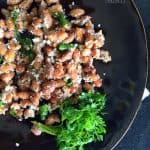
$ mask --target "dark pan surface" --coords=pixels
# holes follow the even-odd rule
[[[109,50],[112,56],[113,60],[110,64],[106,65],[96,62],[95,62],[98,72],[102,75],[104,85],[102,90],[104,90],[108,95],[107,105],[106,110],[108,113],[105,117],[107,121],[108,129],[107,128],[108,133],[105,138],[103,143],[93,143],[86,146],[86,149],[91,150],[98,150],[100,149],[109,150],[115,145],[125,132],[129,125],[132,121],[141,103],[141,97],[145,86],[147,74],[147,53],[145,37],[143,27],[141,21],[133,4],[130,0],[120,0],[120,3],[108,3],[111,2],[116,2],[109,0],[77,0],[77,4],[81,6],[86,9],[93,18],[95,25],[101,24],[105,34],[106,39],[106,43],[104,48]],[[37,137],[33,136],[30,132],[30,127],[27,122],[22,123],[17,121],[13,118],[0,116],[0,150],[30,150],[34,149],[39,150],[56,150],[56,144],[54,138],[50,136],[44,135]],[[20,147],[16,148],[15,144],[16,142],[20,143]],[[0,1],[1,7],[4,7],[3,0]],[[71,2],[71,0],[67,0],[67,4]]]

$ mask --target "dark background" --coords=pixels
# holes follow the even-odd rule
[[[150,150],[150,97],[149,97],[144,100],[140,110],[132,126],[125,137],[115,149],[116,150]],[[141,15],[143,19],[144,24],[146,29],[148,41],[148,46],[149,50],[150,50],[150,0],[135,0],[136,3]],[[148,78],[147,88],[150,90],[150,78]],[[150,54],[149,55],[149,74],[150,72]]]

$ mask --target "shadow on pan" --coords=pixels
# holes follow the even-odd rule
[[[124,134],[133,120],[138,110],[141,103],[141,98],[145,86],[147,75],[147,50],[145,36],[142,23],[140,18],[131,0],[127,0],[114,3],[116,1],[102,0],[77,0],[76,5],[84,8],[93,18],[94,23],[96,28],[98,29],[97,25],[101,23],[101,27],[104,31],[106,39],[105,45],[104,49],[108,50],[112,57],[113,61],[107,65],[102,64],[99,62],[95,62],[96,67],[98,72],[103,79],[103,90],[108,95],[107,102],[107,106],[105,111],[108,113],[105,117],[107,124],[107,134],[103,142],[92,143],[87,145],[84,149],[91,150],[100,150],[98,149],[108,150],[112,149],[121,138]],[[14,150],[18,149],[23,150],[30,150],[34,148],[37,150],[49,150],[49,149],[53,150],[57,149],[55,141],[52,136],[43,135],[40,137],[36,137],[30,133],[30,127],[27,122],[21,123],[12,118],[8,116],[4,117],[0,116],[0,149],[5,150]],[[6,7],[5,0],[0,0],[0,7]],[[63,1],[64,6],[66,7],[73,1],[69,0],[67,2]],[[16,148],[15,143],[20,143],[20,147]]]

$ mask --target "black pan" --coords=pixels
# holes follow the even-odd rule
[[[107,106],[105,111],[109,114],[104,115],[107,122],[107,134],[103,142],[99,142],[90,144],[86,146],[86,150],[97,150],[101,149],[105,150],[109,150],[115,147],[126,133],[134,119],[139,109],[141,103],[141,99],[144,89],[146,83],[147,73],[147,51],[145,34],[142,22],[138,12],[133,1],[129,0],[77,0],[76,4],[81,6],[85,8],[92,17],[96,27],[100,22],[101,27],[104,31],[106,39],[105,49],[109,50],[112,56],[113,60],[110,64],[106,65],[96,62],[95,63],[98,71],[104,80],[103,81],[104,86],[102,90],[106,92],[108,96],[107,101]],[[27,122],[22,123],[17,121],[9,116],[4,117],[0,116],[0,150],[30,150],[34,149],[39,150],[55,150],[57,149],[55,141],[53,137],[45,135],[44,134],[40,137],[36,137],[30,133],[30,128]],[[5,7],[5,0],[0,0],[1,7]],[[67,3],[71,3],[71,0],[62,0],[66,7]],[[20,145],[17,149],[15,143],[20,143]]]

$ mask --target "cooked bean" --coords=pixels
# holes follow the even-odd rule
[[[101,87],[102,85],[102,81],[103,80],[99,79],[95,81],[94,82],[95,86],[97,87]]]
[[[20,108],[20,104],[16,102],[14,102],[12,103],[10,108],[15,110],[19,110]]]
[[[29,29],[29,33],[30,32],[34,35],[40,37],[44,36],[43,35],[43,31],[40,29],[35,29],[34,27],[30,27]]]
[[[14,71],[14,70],[16,67],[16,65],[12,63],[7,64],[6,62],[6,64],[2,64],[0,67],[0,72],[7,73],[11,72],[9,71]]]
[[[53,77],[55,79],[60,79],[64,77],[64,68],[62,64],[57,64],[56,63],[54,72]]]
[[[7,63],[8,62],[9,64],[9,62],[13,62],[15,60],[16,52],[13,50],[11,49],[7,51],[4,57]]]
[[[30,93],[30,92],[23,91],[21,92],[17,92],[16,95],[18,99],[29,99],[31,94]]]
[[[15,27],[13,21],[11,19],[7,19],[9,20],[6,20],[6,24],[9,31],[14,31]]]
[[[97,33],[96,32],[95,38],[95,42],[94,40],[95,46],[96,48],[100,48],[103,47],[105,39],[103,34],[101,30]]]
[[[69,51],[65,52],[62,56],[61,55],[58,59],[59,62],[64,62],[72,59],[72,57],[73,51]]]
[[[93,85],[89,83],[86,83],[82,86],[88,91],[94,91],[94,89]]]
[[[58,115],[57,114],[53,114],[51,115],[46,119],[45,124],[47,125],[51,125],[55,123],[59,123],[60,121],[60,119]]]
[[[0,115],[5,115],[5,114],[8,109],[8,107],[7,106],[4,106],[0,107]]]
[[[77,8],[75,9],[74,9],[70,11],[70,15],[73,17],[78,18],[85,14],[85,11],[83,9]]]
[[[8,48],[12,50],[17,51],[21,48],[21,45],[20,45],[13,40],[12,39],[9,43]]]
[[[47,4],[50,5],[55,3],[59,3],[59,0],[46,0]]]
[[[52,42],[59,43],[63,42],[67,37],[68,39],[68,33],[62,30],[58,31],[53,31],[49,32],[48,37],[48,39]]]
[[[72,20],[71,23],[79,26],[83,26],[92,18],[89,16],[80,16],[82,17],[75,19],[77,20]]]
[[[94,40],[94,35],[90,34],[87,34],[86,37],[85,42],[86,48],[92,49],[91,48],[93,47],[95,40],[94,42],[95,38]]]
[[[16,65],[16,72],[20,74],[24,72],[25,70],[25,66],[23,64],[20,64]]]
[[[52,17],[49,12],[50,11],[47,10],[43,11],[43,24],[46,29],[48,29],[52,27],[53,21]]]
[[[35,117],[35,113],[34,110],[30,109],[26,109],[24,112],[24,115],[25,119],[30,118],[34,118]]]
[[[76,41],[82,43],[84,39],[85,30],[82,28],[77,27],[75,30],[75,37]]]
[[[53,48],[54,47],[49,46],[45,46],[47,47],[44,47],[44,51],[47,55],[48,56],[55,56],[56,54],[56,53]]]
[[[19,6],[21,9],[25,9],[25,10],[29,9],[33,1],[34,0],[26,0],[22,1],[19,5]]]
[[[12,102],[13,96],[14,95],[10,92],[6,93],[5,101],[7,104]]]
[[[31,81],[33,77],[31,75],[27,74],[23,74],[17,81],[17,84],[21,90],[26,90],[30,88]]]
[[[40,90],[40,83],[38,81],[34,80],[32,80],[31,85],[31,89],[35,92],[39,92]]]
[[[14,32],[12,31],[7,31],[4,33],[4,37],[7,39],[10,39],[14,37]]]
[[[58,88],[62,87],[66,85],[66,82],[63,80],[56,80],[56,87]]]
[[[49,11],[50,13],[57,12],[63,12],[63,9],[61,4],[56,4],[54,5],[50,7],[49,6]]]
[[[5,44],[1,42],[0,43],[0,55],[3,56],[4,56],[7,50],[7,48]]]
[[[48,100],[50,97],[52,92],[55,90],[56,86],[56,82],[54,81],[46,81],[48,82],[44,82],[42,85],[42,91],[44,98]]]
[[[90,56],[91,54],[91,49],[87,48],[83,48],[81,52],[81,55],[84,56]]]
[[[73,33],[69,33],[68,37],[62,42],[66,43],[70,43],[73,42],[75,38],[75,34],[72,32]]]
[[[31,103],[29,99],[28,99],[23,99],[22,101],[21,99],[20,106],[23,108],[28,108],[26,107],[31,105]]]
[[[19,109],[20,110],[16,110],[16,116],[20,118],[23,116],[23,110]]]
[[[32,22],[33,27],[36,28],[41,28],[42,26],[42,19],[40,18],[35,18]]]
[[[100,58],[99,59],[103,61],[105,63],[107,63],[111,61],[111,56],[110,56],[108,51],[105,51],[101,50],[100,53]]]
[[[6,30],[6,27],[5,20],[0,19],[0,28]]]
[[[30,97],[30,99],[33,105],[38,106],[39,105],[40,97],[40,93],[33,93]]]
[[[87,66],[83,66],[83,71],[86,73],[90,73],[95,74],[96,72],[96,71],[95,67],[90,65],[85,65]]]
[[[41,131],[36,124],[34,124],[31,129],[31,131],[34,135],[39,136],[40,136],[42,132]]]
[[[54,66],[50,64],[46,64],[46,65],[43,72],[45,74],[41,75],[46,79],[53,79],[54,73]]]
[[[23,0],[7,0],[7,4],[10,5],[15,5],[21,2]]]
[[[2,81],[0,81],[0,90],[4,89],[6,87],[6,83]]]
[[[13,73],[15,72],[12,72],[8,73],[4,73],[0,75],[0,79],[6,83],[7,83],[12,80],[15,74]]]
[[[80,62],[80,51],[77,49],[73,52],[73,56],[72,56],[75,62]]]

